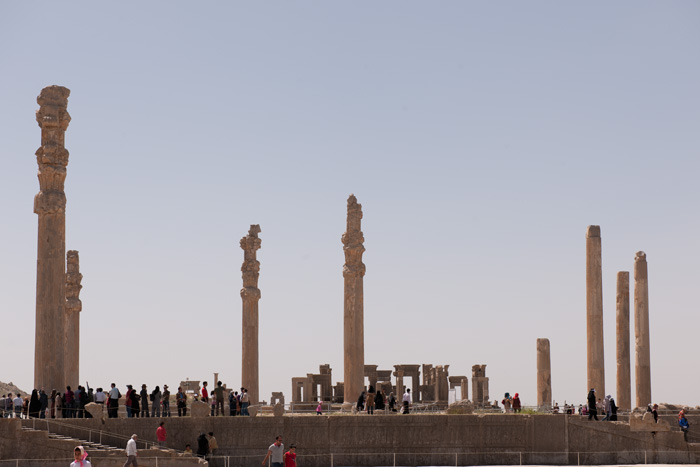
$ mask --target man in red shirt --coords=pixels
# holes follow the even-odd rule
[[[201,394],[202,393],[201,401],[206,402],[210,399],[208,397],[208,393],[207,386],[208,384],[205,380],[202,384],[203,388],[202,386]]]
[[[164,447],[165,447],[167,434],[164,426],[164,422],[160,422],[160,424],[156,431],[156,435],[158,443],[159,446]]]
[[[295,444],[291,444],[290,446],[290,450],[284,454],[284,467],[296,467],[296,448]]]

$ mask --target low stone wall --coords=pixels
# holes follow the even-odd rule
[[[233,465],[251,465],[262,460],[276,435],[282,435],[286,446],[294,442],[298,447],[299,465],[310,467],[333,466],[364,466],[395,465],[416,465],[558,464],[617,463],[700,463],[700,445],[687,445],[680,431],[656,434],[631,431],[625,422],[590,422],[579,416],[555,415],[438,415],[353,415],[261,417],[236,417],[116,419],[97,420],[77,419],[64,421],[81,427],[117,433],[127,437],[134,433],[142,440],[155,440],[155,431],[160,421],[164,420],[168,436],[167,446],[181,451],[189,443],[196,451],[196,438],[201,433],[214,432],[220,447],[216,455],[233,456],[229,463]],[[52,426],[52,430],[71,436],[85,437],[75,428],[60,428]],[[126,441],[103,436],[102,443],[123,447]]]

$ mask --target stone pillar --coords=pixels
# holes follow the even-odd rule
[[[552,407],[551,369],[550,348],[550,342],[548,338],[537,338],[537,404],[538,408],[548,409]]]
[[[67,266],[65,292],[66,296],[65,309],[65,332],[66,336],[65,345],[64,367],[65,371],[65,383],[73,387],[77,387],[79,383],[80,329],[80,313],[82,309],[82,303],[79,297],[80,292],[82,288],[81,281],[83,276],[80,272],[79,265],[79,252],[74,250],[67,251]]]
[[[344,285],[344,405],[347,410],[359,396],[364,386],[364,340],[363,317],[363,277],[365,273],[365,266],[362,262],[362,255],[365,250],[363,245],[364,239],[361,229],[362,209],[355,196],[351,194],[347,202],[347,223],[346,232],[342,235],[342,240],[345,257],[345,263],[343,269]]]
[[[631,409],[631,385],[630,369],[631,365],[630,356],[630,339],[629,316],[630,307],[629,286],[629,272],[623,271],[617,273],[616,320],[616,350],[617,372],[617,397],[616,402],[620,410],[627,411]]]
[[[600,226],[591,225],[587,227],[586,238],[586,278],[587,300],[587,391],[594,387],[598,395],[605,395],[604,349],[603,330],[602,278],[602,256],[601,235]]]
[[[257,237],[261,230],[259,225],[251,225],[247,236],[240,239],[240,245],[244,252],[244,260],[242,268],[243,287],[240,292],[242,299],[242,387],[247,389],[251,405],[259,404],[259,365],[258,326],[259,321],[258,310],[258,302],[261,296],[258,283],[260,264],[256,257],[256,252],[261,246],[261,239]]]
[[[463,378],[461,381],[461,400],[467,400],[469,399],[468,394],[469,394],[468,389],[468,382],[467,378]]]
[[[66,88],[58,86],[50,86],[43,89],[37,99],[40,108],[36,113],[36,118],[41,130],[41,146],[36,152],[40,190],[34,200],[34,211],[38,216],[37,292],[36,299],[35,347],[34,387],[48,391],[55,389],[59,390],[65,386],[65,369],[64,365],[65,345],[65,211],[66,201],[64,186],[69,155],[65,147],[65,132],[71,119],[67,111],[67,101],[70,91]]]
[[[403,382],[404,372],[403,370],[398,370],[394,373],[396,377],[396,397],[397,401],[402,401],[402,397],[405,391]],[[415,392],[415,387],[414,390]]]
[[[642,251],[638,251],[635,256],[634,271],[635,288],[634,293],[635,323],[635,353],[636,407],[646,407],[651,401],[650,347],[649,326],[648,289],[648,276],[646,254]]]

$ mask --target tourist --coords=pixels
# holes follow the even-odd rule
[[[228,396],[229,402],[229,415],[232,416],[236,416],[238,408],[237,392],[234,393],[234,391],[230,391]]]
[[[684,412],[686,411],[682,410],[679,413],[678,420],[678,424],[684,435],[684,439],[687,443],[688,439],[689,424]]]
[[[375,391],[374,387],[370,384],[368,391],[366,399],[366,409],[368,414],[372,414],[374,413],[375,403]]]
[[[125,397],[125,404],[127,416],[127,418],[132,418],[132,393],[134,393],[135,392],[132,385],[127,385],[127,391]]]
[[[56,395],[54,396],[55,414],[55,418],[61,418],[63,413],[62,402],[63,400],[60,392],[56,392]]]
[[[22,418],[22,413],[23,401],[20,394],[18,392],[13,400],[13,404],[14,408],[15,418]]]
[[[587,397],[588,407],[588,420],[595,419],[596,421],[598,420],[596,403],[595,390],[593,387],[589,392]]]
[[[218,381],[215,390],[214,388],[214,393],[216,400],[216,416],[220,415],[224,417],[224,403],[225,399],[223,386],[221,381]]]
[[[557,402],[555,402],[552,412],[554,414],[559,414],[560,410],[559,406]]]
[[[612,421],[617,421],[617,414],[618,408],[616,405],[614,398],[611,397],[610,402],[611,415],[609,420]]]
[[[598,398],[596,404],[597,413],[602,414],[604,411],[604,405],[602,401],[602,399]]]
[[[42,390],[41,388],[39,397],[40,403],[40,418],[44,419],[45,417],[46,419],[46,413],[48,406],[48,397],[43,388]]]
[[[519,396],[519,393],[515,393],[513,398],[512,401],[512,407],[514,412],[516,413],[520,413],[522,408],[521,403]]]
[[[247,389],[245,388],[241,388],[240,400],[241,406],[241,415],[248,416],[249,416],[249,409],[250,401]]]
[[[1,418],[7,418],[6,415],[7,414],[6,403],[7,398],[5,394],[2,394],[0,400],[0,412],[2,416]]]
[[[397,411],[396,406],[396,399],[393,392],[390,392],[389,401],[389,409],[391,412],[395,412]]]
[[[206,402],[208,402],[209,397],[207,388],[208,384],[205,380],[202,384],[201,397],[201,401]]]
[[[178,416],[186,416],[187,412],[187,397],[181,387],[178,387],[178,391],[176,395],[176,401],[178,412]]]
[[[162,402],[162,416],[165,417],[169,417],[171,416],[170,409],[170,392],[168,388],[168,385],[164,385],[163,389]]]
[[[71,389],[71,386],[67,386],[64,395],[64,418],[75,418],[75,413],[74,408],[75,410],[74,399],[74,393]]]
[[[130,396],[131,401],[131,405],[132,417],[137,418],[139,418],[141,410],[140,409],[140,395],[135,391],[137,390],[132,390]]]
[[[510,413],[512,404],[512,400],[510,396],[509,392],[506,392],[502,401],[502,403],[504,407],[504,413]]]
[[[375,398],[375,408],[377,411],[381,411],[385,410],[385,399],[384,394],[382,390],[379,390],[376,395]]]
[[[603,405],[603,408],[606,414],[602,421],[609,421],[610,419],[611,414],[610,399],[613,397],[610,395],[606,395],[605,398]]]
[[[282,436],[277,436],[274,443],[269,446],[267,454],[262,462],[263,467],[267,462],[268,458],[272,459],[271,460],[271,467],[283,467],[284,446],[282,442]]]
[[[316,409],[316,415],[322,415],[322,400],[319,399]]]
[[[134,467],[138,466],[137,460],[137,456],[138,456],[136,443],[137,435],[133,433],[126,446],[125,453],[126,457],[127,455],[127,460],[123,467],[127,467],[132,464]]]
[[[74,462],[70,463],[70,467],[91,467],[91,463],[86,459],[88,455],[83,446],[77,446],[74,450]]]
[[[407,388],[405,393],[404,393],[402,398],[403,404],[403,413],[405,414],[409,414],[409,410],[411,403],[411,401],[410,388]]]
[[[651,412],[654,418],[655,423],[658,423],[658,404],[654,404],[652,408]]]
[[[295,444],[291,444],[290,447],[289,451],[284,454],[284,467],[296,467],[296,448]]]
[[[28,416],[31,418],[39,418],[40,406],[41,406],[38,395],[38,391],[36,389],[32,389],[31,397],[28,409]]]
[[[209,432],[208,443],[208,444],[210,463],[211,465],[211,458],[215,455],[218,448],[218,443],[215,437],[213,432]]]
[[[159,447],[165,447],[166,443],[167,434],[164,426],[165,422],[161,421],[158,428],[156,430],[156,435]]]
[[[150,400],[152,405],[151,410],[151,417],[160,417],[161,413],[160,411],[161,395],[160,386],[156,386],[150,395]]]
[[[216,397],[214,392],[213,390],[210,394],[209,402],[210,408],[210,416],[214,417],[216,402]]]
[[[204,458],[208,455],[209,449],[209,443],[205,433],[201,433],[199,437],[197,438],[198,446],[197,455],[203,458]]]
[[[365,396],[365,392],[363,390],[358,398],[356,405],[356,408],[357,412],[362,412],[364,409]]]
[[[149,396],[146,384],[142,384],[142,387],[140,393],[141,406],[140,415],[141,418],[146,418],[150,416],[149,411],[149,404],[148,406]]]
[[[111,383],[111,388],[109,392],[108,407],[108,414],[109,418],[118,418],[119,399],[121,395],[115,383]]]
[[[10,418],[12,417],[13,409],[13,405],[12,394],[10,393],[3,399],[4,403],[2,407],[4,411],[3,414],[3,418]]]
[[[94,402],[98,404],[104,405],[105,402],[107,397],[103,390],[103,388],[99,387],[96,390],[94,398]]]
[[[186,444],[184,451],[185,454],[193,454],[193,452],[190,444]]]
[[[81,403],[81,398],[83,402],[82,407],[83,409],[84,407],[85,393],[84,388],[80,385],[78,385],[74,394],[74,418],[82,418]]]

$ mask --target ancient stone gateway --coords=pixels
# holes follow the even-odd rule
[[[43,89],[37,99],[40,108],[36,113],[36,119],[41,129],[41,146],[36,152],[40,190],[34,200],[34,211],[38,216],[37,287],[36,294],[35,352],[34,381],[34,388],[61,388],[65,386],[65,304],[66,300],[65,287],[65,215],[66,199],[64,189],[69,153],[65,147],[65,132],[71,119],[67,111],[67,100],[70,92],[66,87],[50,86]]]
[[[344,284],[344,409],[349,410],[364,388],[364,348],[363,293],[363,278],[365,274],[365,266],[362,262],[362,256],[365,250],[363,245],[364,239],[361,229],[362,208],[354,195],[350,195],[347,202],[347,222],[346,231],[342,236],[342,240],[345,257],[345,263],[343,268]]]
[[[82,309],[82,303],[79,297],[80,292],[82,288],[81,282],[83,277],[80,272],[79,263],[79,252],[74,250],[68,250],[67,255],[66,289],[65,318],[65,330],[66,332],[64,365],[65,369],[65,383],[76,388],[79,382],[80,328],[80,313]]]
[[[244,252],[244,261],[242,267],[243,287],[240,292],[242,299],[242,385],[247,390],[251,405],[256,405],[259,401],[259,371],[258,326],[259,321],[258,310],[258,302],[261,296],[258,283],[260,264],[256,257],[256,252],[261,246],[261,240],[258,236],[261,230],[259,225],[251,225],[247,236],[240,239],[240,245]]]
[[[630,371],[631,367],[630,354],[630,329],[629,325],[630,309],[629,284],[629,272],[623,271],[617,273],[616,316],[616,349],[617,371],[617,404],[619,408],[624,411],[629,411],[631,408],[631,382]]]
[[[586,238],[586,269],[587,325],[587,390],[594,388],[599,395],[605,395],[604,351],[603,328],[602,279],[602,257],[601,234],[600,226],[592,225],[587,227]]]
[[[489,405],[489,380],[485,375],[486,364],[480,365],[472,365],[472,401],[475,407],[483,407]]]
[[[550,341],[546,338],[537,338],[537,407],[546,410],[552,407],[551,369],[550,348]]]
[[[648,275],[646,255],[643,251],[638,251],[635,256],[634,269],[635,288],[634,293],[635,321],[635,369],[636,391],[636,407],[646,407],[651,401],[650,347],[649,326],[648,289]]]

